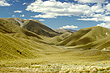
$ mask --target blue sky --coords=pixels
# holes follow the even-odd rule
[[[102,26],[108,28],[110,28],[110,0],[0,0],[0,18],[6,18],[19,17],[23,19],[34,19],[39,21],[53,29],[57,29],[59,28],[64,29],[68,28],[69,29],[73,29],[78,30],[82,28],[90,27],[95,26]]]

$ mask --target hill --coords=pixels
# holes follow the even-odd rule
[[[67,48],[75,48],[92,49],[109,50],[110,50],[110,31],[109,29],[98,26],[88,28],[84,28],[74,33],[67,30],[60,30],[64,32],[62,33],[57,32],[46,26],[38,21],[34,20],[25,20],[18,18],[0,18],[0,59],[7,59],[29,58],[33,58],[41,56],[37,53],[54,52],[59,52],[65,50],[63,47],[59,47],[62,46],[67,46]],[[61,46],[56,46],[57,44],[57,43]]]
[[[69,37],[72,33],[68,32],[65,32],[57,36],[50,38],[50,41],[55,44],[59,43],[60,42]]]
[[[32,32],[28,31],[28,30],[21,27],[20,28],[20,24],[13,18],[0,18],[0,29],[1,27],[0,32],[5,33],[9,33],[14,34],[18,33],[24,35],[31,36],[41,39],[40,36]]]
[[[32,33],[37,34],[35,35],[39,35],[51,37],[58,35],[59,33],[56,32],[50,28],[40,22],[36,20],[25,20],[18,18],[0,18],[1,22],[1,23],[5,21],[5,23],[8,23],[5,25],[1,25],[6,27],[5,30],[7,28],[8,32],[9,30],[8,29],[9,29],[13,32],[20,32],[20,33],[24,31],[24,32],[28,30],[29,31]]]
[[[33,32],[29,31],[26,29],[20,26],[21,24],[19,23],[22,21],[24,24],[23,23],[23,27],[25,23],[26,24],[28,22],[25,22],[26,21],[18,18],[16,19],[20,21],[20,22],[17,22],[15,19],[16,18],[0,18],[0,59],[12,59],[27,58],[33,58],[41,56],[42,55],[37,54],[40,52],[45,52],[49,51],[47,52],[51,51],[53,52],[61,50],[57,47],[52,45],[50,45],[40,37],[41,36]]]
[[[33,58],[37,57],[35,58],[42,56],[37,53],[42,52],[44,52],[49,51],[47,52],[52,51],[53,52],[61,50],[58,48],[58,47],[46,44],[31,40],[32,38],[31,39],[17,38],[13,37],[8,34],[6,34],[0,33],[0,59],[12,59],[27,58]]]
[[[58,33],[53,30],[40,22],[36,20],[28,20],[28,22],[22,27],[24,28],[39,35],[47,36],[52,37],[58,35]]]
[[[74,48],[83,48],[88,49],[92,48],[103,49],[98,47],[100,46],[101,47],[103,43],[103,46],[107,45],[106,46],[108,45],[109,47],[110,45],[106,44],[109,42],[106,42],[110,40],[109,38],[110,32],[110,30],[109,29],[102,27],[98,26],[94,26],[96,27],[84,28],[74,33],[66,39],[63,41],[59,43],[59,45],[72,46],[74,46]]]

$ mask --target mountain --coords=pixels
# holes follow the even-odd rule
[[[68,32],[65,32],[57,36],[51,38],[50,41],[55,44],[57,44],[57,43],[62,41],[70,36],[72,33]]]
[[[110,50],[110,30],[106,28],[98,26],[88,28],[84,28],[80,30],[73,33],[72,31],[72,33],[66,30],[62,30],[60,31],[64,33],[60,33],[55,31],[43,24],[38,21],[34,20],[25,20],[18,18],[0,18],[0,59],[9,59],[30,58],[35,58],[43,56],[38,53],[41,52],[39,53],[50,52],[58,52],[62,51],[63,48],[59,47],[62,46],[66,46],[66,48],[85,49],[93,49],[106,50]],[[60,45],[61,46],[56,46],[56,45]]]
[[[56,32],[61,33],[67,32],[72,33],[76,32],[76,30],[68,29],[55,29]]]
[[[67,29],[55,29],[54,32],[55,30],[58,34],[59,32],[59,34],[51,38],[48,38],[49,41],[51,41],[51,43],[56,44],[59,42],[60,42],[67,38],[73,33],[75,32],[75,30]]]
[[[28,30],[21,27],[20,28],[20,24],[14,19],[16,18],[0,18],[0,29],[1,27],[0,32],[5,33],[10,33],[14,35],[15,34],[16,36],[16,32],[18,35],[18,33],[24,35],[36,37],[36,38],[40,39],[42,38],[38,35],[32,32],[28,31]]]
[[[28,20],[28,22],[22,27],[24,28],[39,35],[47,36],[52,37],[58,35],[58,33],[53,30],[40,22],[36,20]]]
[[[109,36],[110,38],[110,30],[106,28],[98,26],[94,26],[96,27],[85,28],[81,29],[78,31],[74,33],[66,39],[65,40],[60,42],[58,45],[71,46],[75,46],[71,48],[78,48],[91,49],[91,48],[94,49],[102,49],[107,47],[110,46],[109,44],[108,44],[110,40]],[[99,48],[102,47],[104,48]]]
[[[27,24],[28,22],[27,20],[25,20],[18,18],[14,19],[16,18],[0,18],[0,59],[12,59],[27,58],[33,58],[41,56],[41,55],[38,54],[38,52],[55,51],[53,52],[61,50],[57,47],[52,45],[50,45],[45,41],[43,40],[41,36],[36,33],[29,31],[26,29],[22,27],[25,25],[29,25]],[[49,30],[53,31],[46,26],[42,24],[41,23],[41,28],[44,27],[46,27],[45,30],[47,29],[47,31],[51,31]],[[33,20],[30,21],[29,19],[29,23],[30,22],[32,21],[32,22],[35,20],[31,21]],[[39,25],[39,30],[40,28],[40,23]],[[44,33],[43,35],[45,35]]]
[[[8,28],[9,29],[13,32],[21,32],[25,30],[26,31],[27,30],[36,34],[39,35],[47,36],[52,37],[58,35],[58,33],[53,30],[40,22],[36,20],[24,20],[20,18],[0,18],[1,22],[6,21],[4,22],[8,24],[2,26],[8,27],[7,28],[7,29],[9,32]],[[9,24],[11,25],[6,25]],[[18,26],[19,26],[19,27],[18,28]],[[23,28],[24,28],[24,29],[23,30]]]

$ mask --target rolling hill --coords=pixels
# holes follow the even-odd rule
[[[109,36],[110,38],[110,30],[106,28],[98,26],[94,26],[96,27],[85,28],[81,29],[78,31],[74,33],[66,39],[65,40],[60,42],[58,45],[69,46],[74,46],[74,48],[78,48],[91,49],[91,48],[94,49],[102,49],[107,47],[110,46],[109,44],[108,44],[110,40]],[[104,48],[101,48],[102,47]]]
[[[40,52],[40,53],[49,52],[60,52],[63,48],[59,47],[62,46],[67,46],[67,48],[72,48],[78,49],[76,48],[91,49],[108,50],[110,50],[110,30],[106,28],[98,26],[88,28],[84,28],[74,33],[66,30],[60,30],[64,32],[62,33],[57,32],[46,26],[38,21],[34,20],[25,20],[18,18],[0,18],[0,59],[7,59],[29,58],[33,58],[41,56],[41,55],[37,54]],[[57,44],[61,46],[56,46]]]
[[[42,52],[46,52],[46,51],[50,52],[48,51],[55,52],[61,50],[60,48],[59,50],[59,48],[55,46],[42,43],[41,43],[37,41],[33,41],[31,37],[31,39],[27,39],[21,38],[23,39],[19,38],[15,38],[7,34],[0,33],[0,59],[12,59],[27,58],[36,58],[42,55],[39,55],[39,51],[41,53]]]
[[[41,36],[33,32],[29,31],[26,29],[20,26],[20,23],[18,22],[13,18],[1,18],[0,21],[0,59],[12,59],[27,58],[33,58],[37,57],[35,58],[39,57],[39,54],[37,53],[42,52],[51,51],[53,52],[61,50],[61,49],[58,48],[58,47],[51,45],[50,45],[40,37]],[[19,21],[21,20],[23,19],[19,19]],[[43,25],[46,27],[48,26]],[[24,22],[23,20],[22,22]],[[17,19],[18,21],[18,18]]]

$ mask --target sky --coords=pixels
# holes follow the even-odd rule
[[[100,26],[105,27],[110,29],[110,0],[0,0],[0,18],[13,18],[18,17],[24,19],[34,19],[39,21],[51,28],[54,29],[69,29],[78,30],[82,28],[84,28],[96,26]]]

